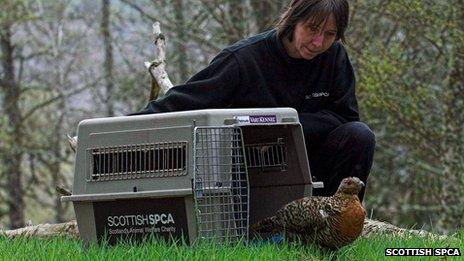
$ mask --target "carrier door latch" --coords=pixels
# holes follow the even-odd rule
[[[228,118],[224,119],[224,125],[231,125],[238,124],[239,122],[239,120],[234,118]]]
[[[314,182],[312,183],[313,187],[314,188],[324,188],[324,186],[323,182]]]

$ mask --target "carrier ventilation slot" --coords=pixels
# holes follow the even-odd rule
[[[247,164],[247,168],[271,168],[278,167],[282,170],[287,170],[287,155],[286,146],[283,138],[278,138],[276,142],[253,144],[249,144],[245,145],[245,152]]]
[[[187,142],[162,142],[164,143],[142,144],[106,147],[100,147],[87,149],[91,164],[89,181],[100,181],[158,177],[181,176],[187,174],[186,165],[187,167]]]

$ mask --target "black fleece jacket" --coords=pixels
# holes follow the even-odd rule
[[[310,60],[292,58],[287,53],[275,30],[271,30],[242,40],[226,48],[213,59],[209,66],[195,75],[184,84],[172,88],[162,97],[149,103],[143,110],[133,115],[211,108],[253,108],[276,107],[293,107],[298,111],[300,120],[304,130],[306,139],[318,140],[322,139],[332,130],[343,123],[359,120],[358,108],[355,93],[355,82],[354,73],[344,47],[339,42],[335,42],[327,51]]]

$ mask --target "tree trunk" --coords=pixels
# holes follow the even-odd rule
[[[110,14],[111,16],[110,7],[110,0],[102,0],[102,10],[101,31],[103,39],[103,43],[105,55],[103,67],[104,69],[104,74],[106,90],[105,91],[106,96],[105,101],[106,109],[106,113],[108,117],[114,116],[114,99],[112,99],[114,88],[113,65],[113,48],[110,27]]]
[[[450,73],[444,85],[444,108],[445,112],[444,119],[444,138],[442,142],[442,161],[444,165],[441,200],[442,204],[442,216],[439,225],[445,231],[451,231],[464,227],[464,132],[462,131],[464,127],[464,115],[463,113],[464,103],[464,34],[461,30],[464,25],[464,4],[460,0],[453,7],[453,13],[454,21],[458,21],[454,30],[450,30],[451,41],[450,45],[449,62],[448,62]]]
[[[63,128],[63,124],[66,111],[65,101],[63,99],[58,102],[56,115],[58,116],[55,123],[53,134],[52,148],[53,158],[50,167],[50,172],[52,175],[52,188],[56,188],[58,186],[62,186],[62,170],[61,166],[63,158],[62,151],[62,138],[64,135],[62,132]],[[65,211],[63,203],[61,201],[61,195],[56,194],[54,199],[55,211],[55,222],[60,223],[65,221],[64,214]],[[62,90],[60,87],[60,93]]]
[[[186,24],[184,14],[184,0],[173,0],[172,4],[174,15],[175,25],[175,31],[177,36],[177,40],[173,42],[174,47],[176,56],[176,64],[178,65],[177,82],[184,82],[189,78],[188,72],[187,57],[188,55],[186,46],[187,42]]]
[[[251,2],[253,10],[257,32],[263,32],[268,30],[272,28],[275,21],[278,17],[278,10],[275,10],[278,8],[277,4],[273,4],[268,0],[255,0]]]
[[[449,141],[456,139],[457,133],[461,130],[456,128],[455,124],[448,122],[445,129],[446,135],[444,145],[444,153],[442,157],[442,162],[444,163],[444,167],[442,183],[442,196],[441,194],[442,213],[439,225],[442,230],[446,232],[452,231],[463,227],[464,221],[464,189],[463,182],[464,170],[461,165],[464,160],[463,153],[462,144],[450,144]]]
[[[231,19],[231,23],[233,27],[234,32],[229,33],[228,39],[228,43],[231,44],[240,40],[246,36],[247,27],[245,26],[247,25],[245,17],[246,3],[244,0],[230,0],[229,3],[230,13]]]
[[[6,142],[9,150],[3,158],[3,164],[7,177],[7,187],[10,224],[12,228],[16,228],[24,226],[24,208],[23,191],[21,179],[21,164],[23,157],[23,131],[19,106],[20,88],[19,84],[15,80],[15,72],[13,56],[14,47],[11,38],[11,27],[8,22],[4,22],[1,29],[1,39],[2,61],[4,76],[1,82],[1,86],[4,91],[4,102],[3,100],[4,111],[7,116],[8,120],[6,128],[7,132],[8,141]]]
[[[52,51],[53,74],[52,91],[55,96],[60,98],[56,101],[56,106],[51,113],[53,123],[50,134],[50,146],[51,144],[50,152],[52,157],[48,158],[46,163],[45,163],[51,175],[51,187],[55,188],[62,185],[63,176],[62,172],[63,156],[63,143],[62,141],[65,134],[63,132],[64,128],[63,127],[67,112],[64,88],[65,90],[66,74],[63,64],[63,56],[65,55],[66,49],[60,44],[60,35],[63,35],[63,25],[59,22],[56,24],[50,25],[49,32]],[[55,222],[64,222],[64,206],[59,195],[53,193],[54,200]],[[55,28],[59,29],[57,32]]]

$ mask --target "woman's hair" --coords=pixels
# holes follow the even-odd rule
[[[336,22],[337,32],[337,40],[345,41],[344,34],[348,24],[349,16],[349,5],[347,0],[292,0],[286,11],[282,15],[276,26],[278,36],[282,39],[286,37],[289,41],[293,41],[293,32],[297,23],[302,21],[304,22],[311,18],[313,19],[316,25],[320,25],[322,23],[333,13]]]

